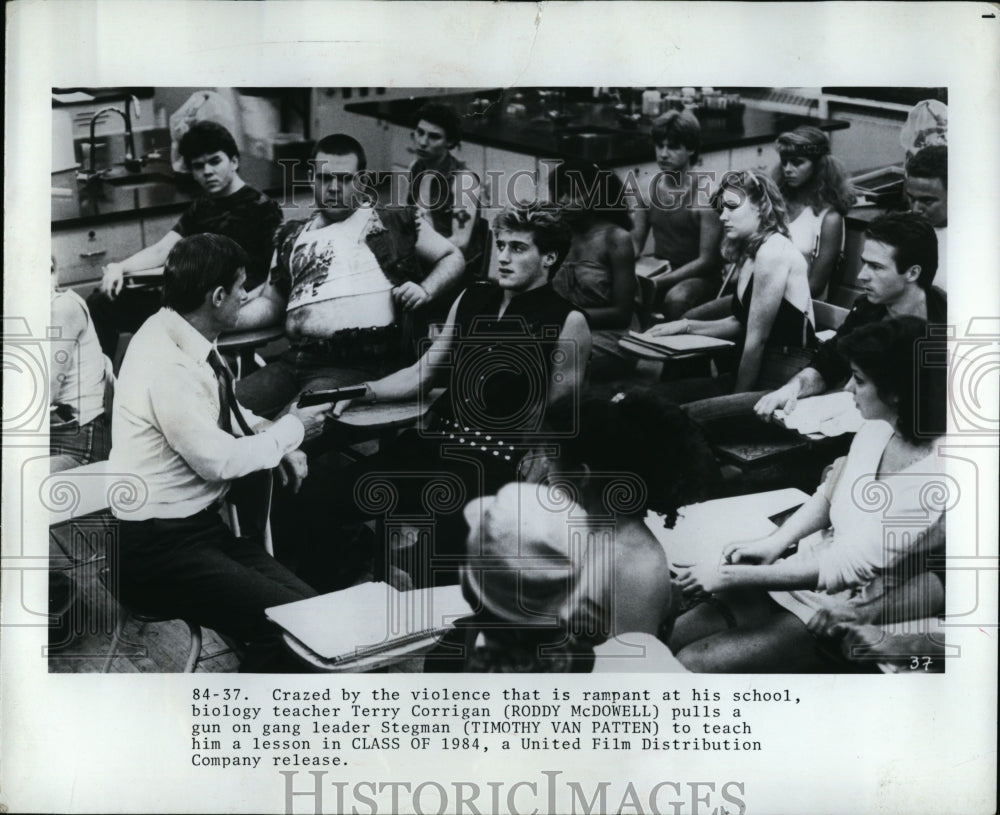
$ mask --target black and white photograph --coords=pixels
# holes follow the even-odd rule
[[[952,25],[972,42],[964,60],[919,52],[949,15],[933,2],[923,23],[894,18],[893,4],[822,4],[844,19],[798,5],[706,4],[744,27],[681,3],[166,3],[163,31],[141,33],[155,17],[115,2],[17,4],[8,28],[7,140],[4,315],[3,770],[0,799],[7,811],[374,812],[990,812],[995,806],[998,360],[1000,322],[994,237],[1000,88],[992,75],[1000,34],[986,4],[958,3]],[[668,37],[680,56],[658,53],[652,20],[693,38]],[[829,27],[838,52],[807,47],[809,27]],[[881,37],[902,55],[895,65],[868,50]],[[85,761],[60,740],[94,744]],[[41,38],[35,63],[25,52],[27,32]],[[934,786],[943,755],[953,775]]]
[[[53,89],[53,118],[77,123],[52,184],[73,194],[53,197],[53,323],[78,342],[66,365],[52,364],[51,470],[109,495],[114,478],[136,477],[106,526],[118,550],[78,552],[64,539],[50,578],[67,605],[52,640],[50,670],[88,670],[81,654],[107,649],[102,670],[194,669],[267,671],[371,669],[585,671],[618,635],[646,634],[661,671],[788,672],[895,669],[917,652],[943,671],[947,644],[931,630],[944,608],[944,512],[953,495],[933,447],[946,430],[946,368],[933,358],[946,326],[947,94],[944,88],[523,88],[464,91],[370,88],[165,89],[124,87]],[[112,640],[74,636],[92,604],[110,595],[118,605]],[[700,519],[737,513],[760,525],[760,536],[738,541]],[[130,659],[133,623],[165,645],[161,667],[145,647]],[[218,657],[192,652],[202,627],[236,646]],[[909,650],[883,626],[911,621],[928,628]],[[612,643],[609,666],[635,671],[627,647]],[[70,566],[102,562],[89,590]],[[263,515],[256,545],[239,512]],[[239,526],[236,536],[218,516],[227,503]]]

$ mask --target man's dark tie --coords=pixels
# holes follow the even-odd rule
[[[229,433],[233,433],[232,418],[234,414],[237,422],[244,436],[255,435],[245,419],[237,402],[234,389],[234,379],[233,375],[217,350],[213,348],[208,355],[207,361],[215,373],[218,381],[220,404],[220,414],[219,423],[221,427]]]

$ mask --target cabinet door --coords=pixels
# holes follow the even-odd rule
[[[730,154],[729,169],[737,171],[750,169],[767,172],[778,163],[778,156],[771,142],[766,144],[754,145],[732,148]]]
[[[133,254],[143,248],[141,228],[138,221],[127,221],[58,231],[52,233],[52,253],[56,259],[60,284],[79,289],[98,283],[103,275],[103,266],[112,261],[119,260]]]
[[[148,247],[156,243],[174,228],[180,218],[182,213],[178,212],[177,213],[165,214],[150,216],[143,216],[141,221],[143,248]]]
[[[390,169],[396,172],[406,172],[416,157],[413,151],[414,145],[411,136],[411,129],[396,125],[387,125]]]
[[[697,165],[694,169],[700,172],[711,174],[711,185],[713,189],[718,186],[721,181],[722,176],[731,168],[731,161],[730,150],[716,150],[703,153],[699,158]]]
[[[649,200],[651,193],[650,184],[660,171],[656,162],[648,162],[640,165],[634,165],[615,168],[614,172],[622,181],[625,186],[627,196],[630,206],[637,202],[640,196],[645,200]]]

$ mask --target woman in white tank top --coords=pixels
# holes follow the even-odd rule
[[[803,126],[779,136],[776,146],[780,161],[774,172],[774,178],[786,202],[789,218],[789,233],[793,242],[809,263],[808,275],[813,298],[826,300],[830,279],[844,246],[844,218],[856,198],[842,162],[830,154],[830,141],[826,134],[814,127]]]

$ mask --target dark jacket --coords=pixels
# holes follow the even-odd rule
[[[821,345],[812,360],[809,366],[819,372],[828,388],[833,388],[847,379],[850,375],[850,364],[837,350],[837,341],[860,326],[880,321],[889,317],[886,305],[872,304],[863,294],[855,302],[835,336]],[[947,321],[947,297],[943,290],[932,286],[926,292],[927,319],[928,323],[944,325]]]

